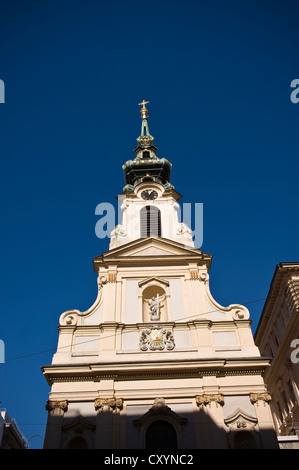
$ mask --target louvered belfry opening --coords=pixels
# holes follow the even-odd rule
[[[153,206],[146,206],[141,209],[140,216],[141,238],[151,237],[149,236],[161,237],[161,215],[160,211],[157,207]]]

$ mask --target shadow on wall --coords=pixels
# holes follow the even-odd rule
[[[226,419],[223,427],[214,422],[208,414],[205,407],[201,407],[192,414],[184,413],[177,414],[169,407],[162,404],[153,406],[141,416],[130,414],[122,414],[120,410],[109,406],[103,406],[94,416],[76,416],[68,417],[67,411],[63,414],[49,414],[48,422],[45,440],[45,449],[141,449],[153,450],[212,449],[279,449],[274,429],[265,429],[259,430],[255,418],[245,415],[238,411],[231,417]]]

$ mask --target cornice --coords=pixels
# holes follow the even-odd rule
[[[200,263],[201,266],[204,262],[209,270],[213,256],[191,247],[187,247],[179,242],[164,238],[149,237],[138,239],[103,253],[97,257],[93,258],[94,271],[98,273],[100,267],[117,266],[134,266],[143,265],[150,266],[157,265],[161,266],[164,265],[185,264],[189,262]],[[135,256],[130,255],[130,251],[135,248],[147,247],[148,245],[152,245],[170,248],[172,247],[175,251],[173,254],[165,255],[140,255],[142,256],[134,255]],[[176,252],[178,249],[180,252]]]
[[[71,365],[55,365],[43,366],[42,370],[50,386],[56,382],[74,382],[91,381],[96,382],[106,379],[110,379],[118,381],[136,380],[138,379],[149,380],[153,380],[173,378],[199,378],[205,376],[216,376],[221,377],[228,376],[261,375],[263,376],[269,365],[269,361],[263,358],[241,358],[232,360],[220,359],[214,359],[202,361],[186,360],[182,361],[176,360],[172,360],[161,362],[161,360],[146,362],[109,363],[93,364],[81,366],[75,364]]]
[[[207,270],[210,267],[211,259],[207,257],[200,255],[184,255],[175,254],[171,255],[158,255],[132,256],[128,255],[128,256],[123,255],[118,257],[113,257],[98,259],[94,262],[94,270],[97,274],[100,267],[117,266],[125,267],[140,266],[146,266],[148,267],[157,265],[162,266],[187,265],[191,262],[195,262],[201,265],[204,263],[207,265]]]
[[[286,262],[277,264],[275,271],[272,278],[269,290],[256,331],[254,337],[256,344],[259,346],[262,342],[267,330],[269,322],[273,323],[273,318],[276,314],[278,310],[278,306],[285,300],[290,304],[290,299],[288,299],[285,290],[288,286],[288,281],[290,281],[292,274],[298,276],[299,272],[299,262]],[[292,286],[290,286],[288,290],[292,290]]]

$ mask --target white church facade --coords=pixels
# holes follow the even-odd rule
[[[70,310],[60,315],[58,347],[51,364],[41,368],[51,390],[47,404],[48,418],[44,448],[49,449],[65,448],[110,449],[215,449],[238,448],[278,448],[270,407],[271,397],[268,392],[263,377],[269,366],[269,359],[262,357],[252,338],[250,313],[245,306],[234,304],[224,308],[214,300],[209,290],[209,274],[212,256],[194,247],[191,229],[180,221],[178,214],[180,196],[170,182],[171,163],[159,157],[148,127],[148,112],[143,101],[141,111],[142,125],[134,160],[129,160],[123,167],[126,185],[122,195],[122,221],[112,232],[108,251],[93,259],[98,286],[98,295],[93,305],[86,311]]]

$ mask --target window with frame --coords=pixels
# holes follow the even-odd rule
[[[153,236],[157,237],[161,237],[161,213],[159,209],[155,206],[146,206],[141,209],[140,214],[140,226],[141,238],[144,238]]]
[[[173,450],[178,448],[177,441],[177,435],[176,431],[172,425],[172,424],[165,420],[157,420],[151,423],[146,432],[145,441],[145,445],[146,449],[171,449]]]

